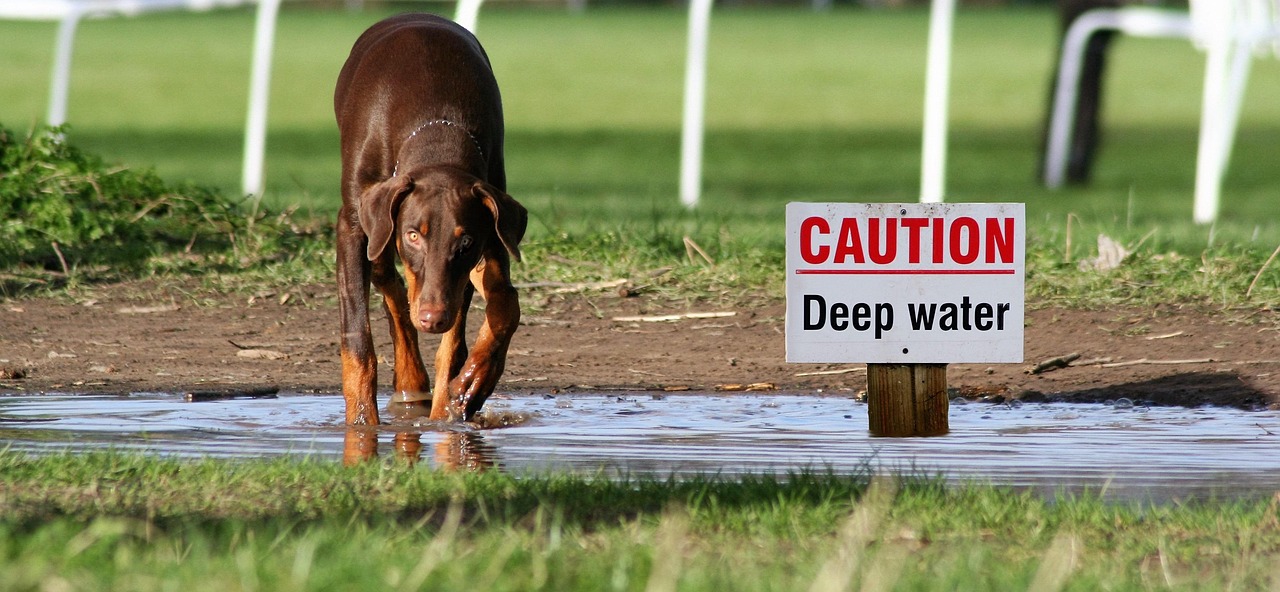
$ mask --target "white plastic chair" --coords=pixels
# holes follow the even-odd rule
[[[1140,7],[1129,7],[1091,10],[1076,18],[1064,36],[1055,93],[1052,103],[1044,170],[1044,183],[1051,188],[1060,188],[1064,182],[1078,88],[1085,46],[1092,35],[1101,30],[1112,30],[1133,36],[1182,38],[1190,40],[1206,52],[1206,62],[1194,197],[1194,220],[1198,223],[1213,223],[1218,214],[1222,180],[1228,164],[1242,101],[1254,53],[1268,48],[1280,56],[1280,0],[1190,0],[1190,12]]]
[[[271,59],[275,25],[280,0],[0,0],[0,19],[59,21],[50,91],[50,100],[46,120],[49,125],[60,125],[66,122],[69,83],[74,39],[80,21],[87,17],[132,16],[148,12],[185,10],[199,11],[257,3],[253,64],[251,73],[249,105],[245,138],[245,150],[242,174],[242,189],[246,195],[262,196],[267,109]]]

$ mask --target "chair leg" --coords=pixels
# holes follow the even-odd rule
[[[1194,199],[1194,221],[1201,224],[1215,222],[1218,213],[1222,182],[1228,166],[1244,94],[1252,62],[1250,48],[1244,43],[1224,40],[1210,45],[1207,50],[1200,134],[1199,138]]]
[[[1059,57],[1053,78],[1042,150],[1040,176],[1047,187],[1058,188],[1067,183],[1082,183],[1087,181],[1097,144],[1099,115],[1106,53],[1116,26],[1115,10],[1099,9],[1076,16],[1067,26],[1059,50]]]
[[[1101,110],[1104,72],[1106,63],[1106,54],[1115,33],[1111,31],[1097,31],[1086,44],[1078,88],[1077,101],[1074,110],[1072,140],[1069,149],[1066,176],[1066,183],[1076,185],[1085,184],[1089,181],[1099,142],[1099,119]]]
[[[1080,184],[1088,181],[1098,141],[1098,125],[1106,54],[1115,32],[1103,29],[1089,31],[1083,49],[1078,52],[1074,43],[1068,41],[1073,26],[1081,16],[1092,10],[1118,7],[1117,0],[1060,0],[1059,7],[1061,32],[1058,55],[1050,86],[1046,119],[1043,130],[1038,176],[1049,187],[1058,187],[1065,183]]]

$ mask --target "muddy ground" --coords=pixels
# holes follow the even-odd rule
[[[305,286],[278,293],[224,294],[142,281],[94,288],[74,296],[0,300],[0,393],[99,393],[279,390],[283,392],[340,393],[337,304],[328,285]],[[606,390],[774,390],[784,392],[845,392],[855,396],[866,387],[865,365],[793,365],[784,361],[782,298],[760,298],[764,305],[687,307],[644,295],[625,297],[610,289],[584,288],[575,290],[527,289],[521,295],[527,306],[498,392],[551,392]],[[1268,310],[1207,310],[1203,307],[1168,305],[1150,309],[1079,310],[1029,305],[1025,336],[1025,364],[950,366],[947,380],[958,395],[997,402],[1007,399],[1095,402],[1121,398],[1161,405],[1221,405],[1245,408],[1280,408],[1280,315]],[[390,383],[390,342],[380,308],[373,316],[382,385]],[[733,314],[665,321],[618,320],[623,317],[673,315],[691,312]],[[1038,362],[1078,353],[1071,365],[1033,374],[1028,371]],[[436,338],[425,335],[429,358]]]

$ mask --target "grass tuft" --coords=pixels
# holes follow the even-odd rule
[[[7,590],[39,589],[62,584],[97,589],[156,590],[190,586],[278,589],[451,589],[483,582],[485,589],[627,590],[912,589],[1092,589],[1141,590],[1154,583],[1177,590],[1267,587],[1280,552],[1280,519],[1275,501],[1267,498],[1170,504],[1105,503],[1095,494],[1062,495],[1050,500],[1032,492],[978,484],[946,486],[934,478],[834,474],[816,471],[726,479],[711,475],[676,478],[549,474],[457,473],[431,471],[391,460],[350,467],[310,460],[175,460],[112,452],[34,457],[0,452],[0,586]]]

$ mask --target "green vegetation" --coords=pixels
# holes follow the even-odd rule
[[[188,184],[174,185],[162,180],[153,172],[106,165],[100,158],[86,154],[64,140],[64,129],[39,129],[23,136],[0,126],[0,218],[3,222],[0,258],[14,266],[32,265],[52,268],[58,266],[68,276],[72,266],[103,264],[115,266],[117,273],[137,271],[141,266],[180,261],[171,254],[198,255],[205,269],[225,270],[245,266],[259,256],[274,257],[291,245],[276,222],[257,215],[242,213],[240,207],[213,191]],[[179,266],[173,271],[188,271]]]
[[[778,299],[782,289],[782,208],[787,201],[914,201],[917,189],[926,15],[925,11],[718,10],[712,22],[704,201],[695,213],[675,203],[686,14],[676,9],[596,8],[586,11],[486,8],[479,28],[503,88],[508,126],[507,150],[511,192],[532,211],[521,281],[613,279],[673,266],[657,283],[674,297],[694,299],[726,293]],[[1184,42],[1130,39],[1117,44],[1108,78],[1105,146],[1091,187],[1047,192],[1034,179],[1055,20],[1046,9],[962,10],[956,24],[948,185],[952,201],[1023,201],[1030,225],[1028,302],[1080,305],[1176,301],[1220,307],[1270,306],[1280,301],[1280,268],[1263,269],[1280,236],[1274,209],[1280,104],[1266,100],[1280,90],[1280,66],[1259,60],[1249,87],[1219,224],[1205,228],[1189,222],[1202,56]],[[210,187],[223,198],[192,210],[159,238],[128,239],[116,221],[73,222],[80,232],[97,232],[150,258],[129,270],[167,277],[195,269],[219,271],[203,277],[218,289],[234,288],[245,275],[293,283],[331,277],[330,221],[337,206],[337,138],[330,103],[333,80],[353,38],[385,13],[287,8],[279,21],[268,147],[268,190],[260,209],[239,199],[237,192],[252,12],[235,10],[94,21],[84,24],[78,40],[67,136],[72,144],[109,162],[142,167],[186,187]],[[0,123],[26,131],[43,114],[53,26],[3,21],[0,67],[12,74],[0,92]],[[20,248],[23,257],[4,256],[6,292],[51,284],[39,268],[63,272],[50,256],[57,234],[6,224],[1,242]],[[1092,254],[1098,233],[1137,249],[1123,267],[1111,273],[1079,272],[1076,263]],[[209,210],[220,220],[197,245],[233,249],[193,254],[184,249]],[[74,278],[119,277],[118,264],[108,272],[70,260]],[[715,265],[687,256],[685,236],[705,250]],[[157,196],[149,194],[114,211],[137,212]]]
[[[680,480],[426,471],[395,461],[345,468],[326,462],[287,460],[242,462],[176,461],[107,453],[31,457],[0,452],[0,586],[6,590],[77,589],[146,591],[171,589],[514,590],[840,590],[1004,590],[1264,589],[1276,584],[1275,561],[1280,558],[1280,515],[1273,500],[1165,505],[1103,503],[1093,496],[1065,496],[1051,503],[1037,494],[979,485],[945,487],[930,479],[872,480],[866,475],[838,476],[812,472],[727,479],[708,477]]]

